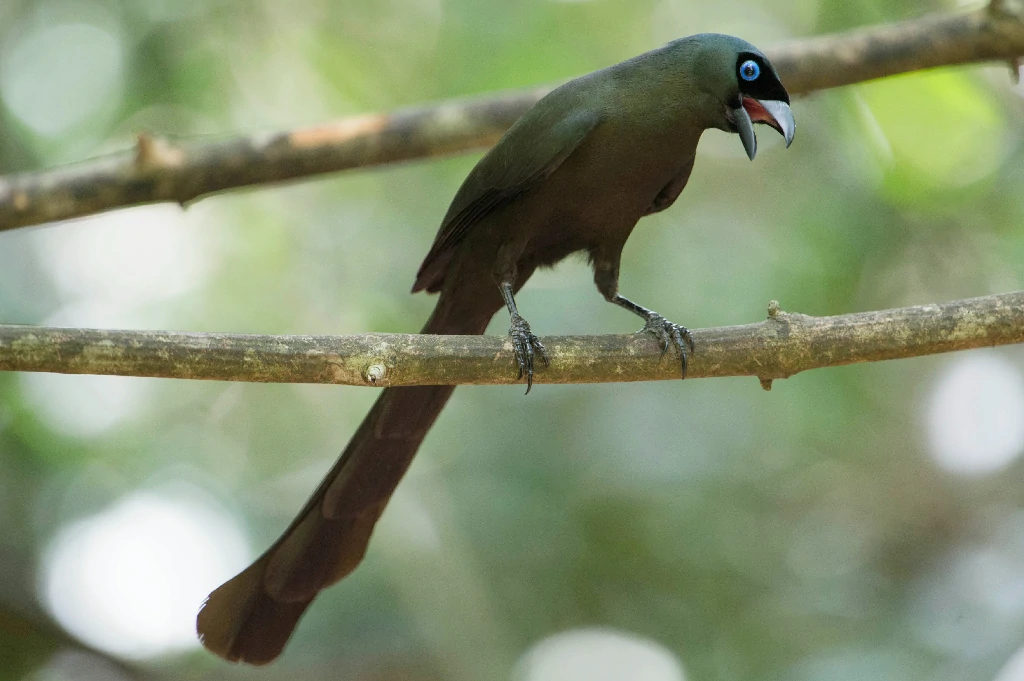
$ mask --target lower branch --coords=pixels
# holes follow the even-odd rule
[[[370,334],[351,336],[282,336],[156,331],[117,331],[0,325],[0,370],[285,383],[327,383],[378,387],[447,384],[517,384],[511,341],[501,337]],[[1024,342],[1024,291],[944,303],[827,317],[782,312],[773,300],[767,320],[758,323],[692,331],[696,349],[689,365],[689,378],[756,376],[768,388],[772,379],[786,378],[803,370]],[[551,360],[549,369],[539,365],[536,383],[589,383],[678,379],[680,363],[674,349],[663,355],[654,339],[644,334],[594,336],[554,336],[542,338]]]

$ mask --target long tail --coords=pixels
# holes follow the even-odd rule
[[[374,526],[421,443],[453,391],[454,386],[428,386],[385,389],[332,469],[281,538],[248,568],[212,592],[197,615],[197,631],[204,646],[224,659],[257,665],[269,663],[279,655],[300,618],[319,591],[348,575],[362,560]],[[482,334],[495,310],[480,311],[472,315],[454,313],[444,295],[422,332],[438,334]]]

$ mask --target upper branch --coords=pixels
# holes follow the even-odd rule
[[[185,203],[214,192],[343,170],[458,152],[491,145],[526,110],[550,89],[540,88],[407,109],[388,114],[373,114],[343,119],[320,127],[217,141],[173,142],[141,135],[135,149],[57,169],[0,179],[0,231],[95,213],[119,207],[163,201]],[[972,12],[939,15],[832,35],[793,41],[767,51],[791,93],[799,94],[925,68],[993,60],[1014,61],[1024,53],[1024,9],[1005,0]]]
[[[279,336],[151,331],[115,331],[0,325],[0,370],[264,382],[326,383],[376,386],[517,383],[514,359],[509,338],[481,336],[447,336],[384,334],[349,336]],[[773,303],[768,320],[759,323],[692,331],[697,351],[689,363],[689,377],[757,376],[767,388],[771,381],[809,369],[1024,342],[1024,291],[944,303],[830,317],[783,313]],[[582,383],[678,379],[680,364],[673,352],[662,356],[656,342],[647,334],[545,337],[543,341],[551,360],[550,368],[538,367],[535,383]]]

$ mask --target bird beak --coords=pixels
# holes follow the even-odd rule
[[[753,161],[757,150],[757,142],[752,123],[758,122],[768,124],[782,134],[788,148],[792,142],[795,132],[795,120],[790,107],[787,103],[777,100],[759,100],[744,96],[740,107],[731,109],[733,120],[748,157]]]

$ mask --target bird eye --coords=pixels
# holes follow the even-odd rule
[[[741,64],[739,71],[741,78],[746,81],[752,81],[758,78],[760,74],[760,67],[754,60],[747,60]]]

